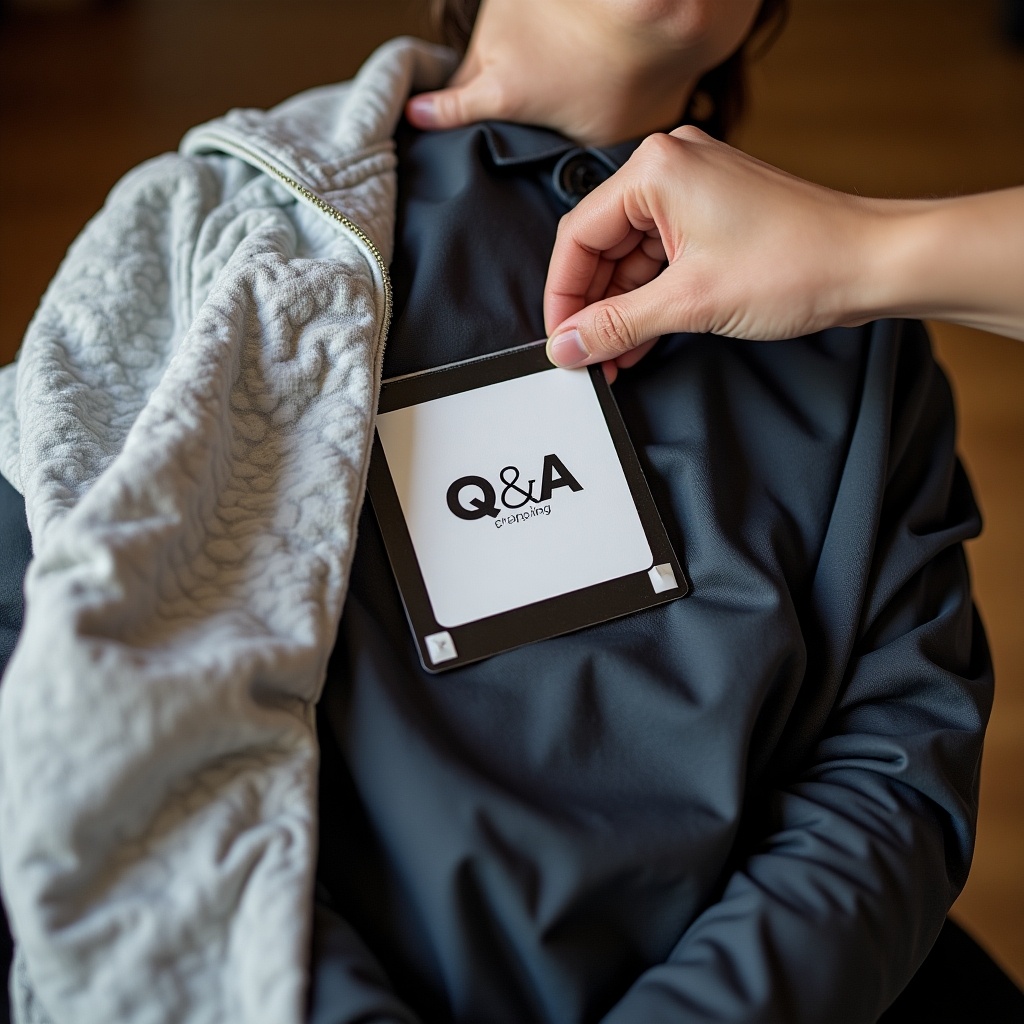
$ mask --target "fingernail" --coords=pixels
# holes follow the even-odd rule
[[[431,126],[437,123],[436,103],[430,95],[421,95],[408,100],[408,112],[414,115],[420,126]]]
[[[547,354],[550,361],[560,367],[569,368],[581,365],[588,359],[590,354],[585,347],[579,334],[576,329],[571,329],[553,336],[549,339],[547,347]]]

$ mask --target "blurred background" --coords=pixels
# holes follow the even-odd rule
[[[175,147],[187,128],[236,106],[269,106],[306,87],[350,77],[375,45],[399,33],[426,34],[422,0],[0,0],[0,364],[13,359],[34,308],[70,242],[119,177],[141,160]],[[942,196],[1024,183],[1024,62],[1020,0],[795,0],[789,26],[753,74],[753,101],[747,123],[735,141],[749,152],[802,176],[841,189],[879,197]],[[960,447],[986,517],[985,533],[969,547],[977,595],[994,652],[998,692],[984,761],[980,830],[974,869],[953,914],[1018,981],[1024,980],[1024,344],[984,333],[938,325],[932,330],[938,352],[952,379],[960,414]]]

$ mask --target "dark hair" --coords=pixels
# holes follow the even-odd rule
[[[752,57],[761,55],[774,41],[783,27],[788,14],[789,0],[762,0],[750,33],[738,49],[721,64],[705,73],[698,82],[686,110],[682,112],[681,122],[694,124],[717,138],[725,139],[741,120],[747,104],[747,66]],[[482,0],[429,0],[432,28],[441,40],[462,54],[466,50]]]

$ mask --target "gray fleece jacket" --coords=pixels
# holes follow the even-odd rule
[[[340,617],[363,492],[391,296],[388,275],[396,200],[392,133],[410,90],[439,86],[452,68],[452,54],[408,39],[378,49],[352,82],[307,92],[268,112],[239,110],[188,133],[179,153],[152,160],[128,174],[70,250],[29,329],[16,364],[0,372],[0,470],[25,496],[35,556],[26,581],[26,624],[0,691],[0,876],[18,950],[11,990],[17,1019],[68,1024],[135,1022],[289,1024],[303,1018],[315,853],[317,750],[313,712]]]

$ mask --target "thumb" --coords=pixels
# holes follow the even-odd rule
[[[464,84],[414,96],[406,103],[405,116],[414,127],[424,130],[434,130],[456,128],[481,120],[500,118],[502,114],[494,90],[489,88],[483,76],[476,75]]]
[[[643,287],[592,304],[559,325],[548,340],[547,351],[549,359],[557,366],[574,367],[610,360],[623,355],[664,334],[693,329],[677,297],[671,281],[664,272]]]

